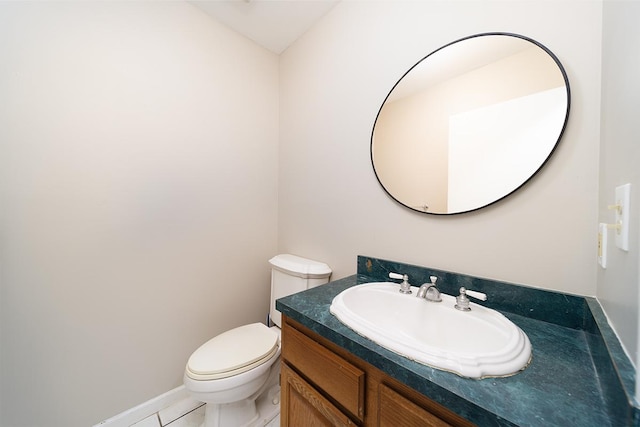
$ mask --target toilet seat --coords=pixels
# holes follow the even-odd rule
[[[254,323],[229,330],[209,340],[194,352],[188,361],[185,373],[191,379],[204,381],[228,378],[248,371],[263,364],[277,354],[279,349],[279,336],[275,331],[260,323]]]

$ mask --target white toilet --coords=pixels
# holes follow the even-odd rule
[[[281,315],[275,308],[275,301],[279,298],[327,283],[331,274],[329,266],[323,263],[288,254],[276,255],[269,261],[272,267],[270,317],[275,326],[268,327],[261,323],[250,324],[229,330],[211,339],[196,350],[189,359],[185,368],[184,381],[185,388],[196,399],[206,403],[204,427],[255,427],[269,425],[279,425],[276,419],[280,410],[279,364]]]

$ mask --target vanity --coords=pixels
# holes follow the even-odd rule
[[[359,256],[357,274],[278,300],[276,306],[284,316],[282,332],[282,426],[307,425],[312,418],[319,425],[400,426],[640,426],[640,410],[633,405],[634,371],[595,299],[569,295],[368,257]],[[389,272],[407,274],[414,286],[428,281],[429,276],[437,275],[441,293],[455,295],[460,286],[486,293],[489,299],[481,304],[498,311],[524,331],[531,341],[532,357],[529,366],[518,374],[502,378],[471,379],[415,362],[388,350],[351,330],[330,313],[329,309],[333,299],[344,290],[363,283],[387,281]]]
[[[285,317],[282,332],[283,347],[281,373],[281,389],[282,403],[281,418],[283,426],[320,425],[345,426],[353,425],[374,426],[472,426],[473,424],[393,378],[374,366],[348,352],[290,318]]]

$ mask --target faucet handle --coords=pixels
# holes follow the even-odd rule
[[[408,281],[408,275],[391,272],[390,271],[389,276],[389,277],[393,279],[399,279],[404,281],[400,284],[400,288],[399,292],[402,293],[406,294],[410,294],[412,293],[411,288],[411,286]]]
[[[465,288],[465,292],[467,295],[480,300],[482,301],[486,301],[487,299],[487,295],[484,293],[476,291],[470,290],[466,290]]]
[[[470,306],[470,302],[468,296],[485,301],[487,300],[487,295],[483,293],[477,291],[467,290],[462,286],[459,291],[460,295],[456,297],[456,303],[454,307],[459,310],[464,311],[469,311],[471,310]]]

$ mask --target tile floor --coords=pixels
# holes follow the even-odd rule
[[[189,406],[194,406],[196,403],[186,398],[182,405],[174,405],[167,410],[163,410],[136,423],[130,427],[200,427],[204,420],[204,413],[205,406],[197,401],[198,406],[186,413],[181,411],[189,409]],[[280,423],[280,417],[278,414],[274,419],[263,427],[279,427]],[[177,415],[181,412],[183,415]]]
[[[189,399],[185,399],[148,417],[132,425],[131,427],[164,427],[168,426],[175,427],[199,427],[202,423],[204,419],[204,404]]]

